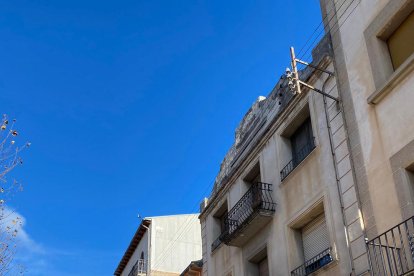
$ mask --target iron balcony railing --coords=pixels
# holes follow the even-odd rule
[[[366,243],[369,256],[370,264],[372,275],[405,275],[410,272],[414,271],[414,217],[412,217],[399,224]]]
[[[139,260],[136,261],[136,262],[129,273],[128,276],[142,276],[147,275],[147,263],[145,260],[141,259]]]
[[[225,232],[222,232],[218,238],[213,242],[211,246],[211,250],[212,252],[216,250],[224,241],[226,236],[228,235],[227,232],[228,231],[223,231]]]
[[[293,157],[280,172],[281,178],[281,180],[284,180],[301,162],[312,152],[315,147],[314,138],[311,139],[307,141],[309,142],[304,146],[297,152],[293,153]]]
[[[314,257],[309,260],[308,260],[303,264],[292,271],[291,272],[291,276],[305,276],[310,274],[325,266],[331,262],[333,261],[333,260],[330,247]]]
[[[224,242],[228,242],[235,237],[238,233],[240,231],[251,222],[258,213],[272,215],[275,211],[276,203],[273,202],[272,195],[272,184],[258,182],[253,184],[249,189],[228,213],[228,215],[225,221],[225,225],[226,233],[223,237]]]

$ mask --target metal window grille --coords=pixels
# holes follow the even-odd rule
[[[251,186],[251,187],[242,197],[228,213],[228,216],[226,220],[226,231],[228,235],[224,239],[231,239],[233,235],[236,235],[238,231],[242,230],[254,218],[257,213],[262,212],[270,214],[274,213],[276,205],[273,201],[272,196],[272,184],[257,182]]]
[[[309,275],[314,272],[332,262],[333,260],[331,253],[331,249],[329,248],[328,248],[307,261],[303,264],[292,271],[291,270],[291,275],[294,276],[304,276]]]
[[[250,222],[258,212],[271,214],[275,212],[276,203],[273,202],[272,195],[272,184],[257,182],[250,187],[250,188],[235,205],[226,215],[224,222],[225,224],[224,229],[219,237],[211,244],[212,251],[219,247],[222,242],[226,243],[230,240]]]
[[[314,138],[311,139],[307,141],[309,142],[302,147],[302,148],[297,151],[293,153],[293,157],[292,158],[280,172],[282,182],[302,161],[313,151],[315,147]]]

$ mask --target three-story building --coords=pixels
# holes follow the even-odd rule
[[[244,275],[307,275],[316,271],[324,275],[349,275],[352,270],[353,253],[359,248],[351,248],[348,243],[355,236],[363,236],[360,228],[354,229],[356,224],[362,224],[356,193],[347,192],[355,186],[352,174],[342,106],[334,75],[313,68],[334,71],[333,56],[329,36],[325,36],[313,51],[313,63],[301,71],[299,78],[339,101],[304,88],[300,94],[291,93],[285,79],[281,78],[267,98],[259,97],[245,116],[236,131],[236,139],[223,161],[210,197],[202,202],[200,218],[202,227],[203,253],[203,275],[217,276]],[[365,240],[360,243],[365,249]]]

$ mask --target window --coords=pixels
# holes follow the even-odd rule
[[[405,169],[405,173],[407,178],[407,183],[408,181],[409,188],[411,192],[411,201],[414,201],[414,163],[413,163]]]
[[[389,49],[390,55],[394,70],[395,70],[406,60],[414,53],[414,12],[412,12],[404,21],[391,35],[387,40],[387,44]]]
[[[291,159],[285,166],[281,171],[281,178],[282,180],[288,176],[312,151],[315,147],[314,139],[312,129],[310,117],[307,117],[301,125],[295,130],[291,136],[286,139],[288,139],[287,143],[290,144],[291,154]]]
[[[268,259],[266,256],[264,259],[260,261],[258,265],[259,269],[259,276],[269,276]]]
[[[212,218],[216,221],[215,222],[213,226],[213,234],[216,238],[211,247],[212,248],[212,252],[219,247],[224,240],[225,237],[227,233],[226,222],[228,214],[228,212],[227,201],[221,205],[221,206],[215,213]]]
[[[257,163],[256,163],[246,176],[245,176],[243,180],[247,183],[251,185],[252,184],[254,184],[258,182],[261,182],[261,177],[260,166],[259,162]]]
[[[411,0],[394,0],[388,2],[364,31],[364,35],[366,43],[368,55],[371,67],[371,71],[375,86],[375,90],[367,99],[369,104],[378,104],[397,84],[403,80],[414,66],[414,2]]]
[[[312,203],[311,207],[301,212],[294,221],[289,224],[291,230],[288,237],[292,267],[291,276],[303,276],[308,275],[332,262],[333,258],[331,253],[330,240],[325,214],[323,199],[322,197],[315,202]]]
[[[321,214],[300,229],[300,234],[302,242],[303,254],[304,263],[300,266],[293,270],[291,274],[299,276],[302,275],[307,275],[330,263],[333,260],[331,255],[329,238],[328,231],[324,214]]]
[[[259,205],[261,205],[260,204],[262,200],[262,194],[257,183],[261,183],[261,177],[260,164],[261,163],[257,162],[244,178],[244,182],[246,185],[246,191],[249,190],[254,184],[257,189],[253,189],[253,192],[251,205],[253,209]]]
[[[310,118],[308,118],[295,132],[292,136],[290,140],[291,140],[292,150],[292,160],[294,160],[294,163],[300,163],[310,152],[314,147],[312,130]]]
[[[330,256],[326,259],[326,252],[330,247],[328,232],[326,222],[323,214],[301,229],[302,238],[306,271],[309,273],[324,265],[326,263],[330,261]]]
[[[146,268],[145,264],[146,264],[144,256],[144,252],[141,252],[140,261],[139,259],[138,268],[138,273],[144,273],[146,272]]]
[[[136,262],[129,273],[128,276],[136,276],[138,273],[138,261],[136,261]]]
[[[390,158],[391,169],[394,181],[396,193],[401,214],[402,219],[405,220],[414,216],[414,140],[404,146]]]
[[[269,269],[267,253],[267,247],[265,247],[253,256],[248,262],[246,270],[248,275],[257,276],[270,276]]]

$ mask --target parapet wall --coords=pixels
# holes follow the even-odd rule
[[[295,97],[289,90],[283,74],[267,97],[259,96],[244,116],[235,132],[235,139],[234,143],[228,151],[220,165],[220,170],[215,180],[214,187],[210,196],[210,199],[214,198],[218,191],[223,188],[227,181],[232,175],[237,167],[236,163],[239,161],[240,157],[254,147],[251,142],[261,134],[263,130],[275,120],[288,105],[291,100]],[[318,65],[325,56],[332,56],[332,51],[329,36],[325,36],[312,51],[313,64]],[[310,67],[306,67],[299,72],[300,80],[308,80],[315,71]]]

